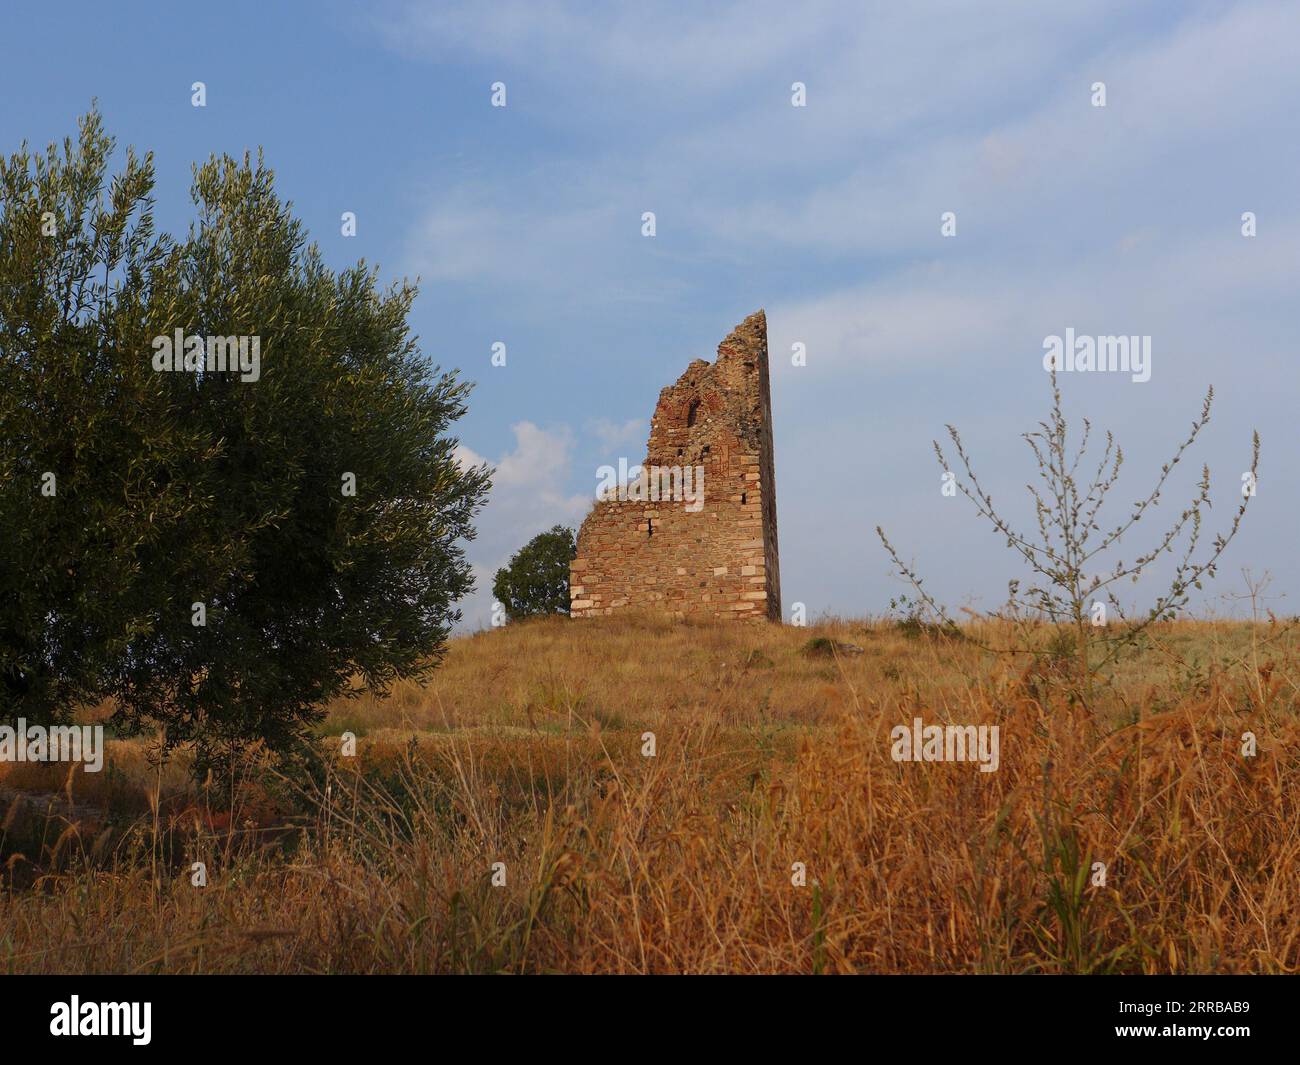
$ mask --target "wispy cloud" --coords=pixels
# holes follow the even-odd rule
[[[487,20],[467,4],[408,4],[390,10],[382,32],[408,56],[440,61],[455,57],[512,84],[510,120],[532,146],[521,163],[431,196],[411,247],[441,279],[497,286],[539,320],[559,306],[609,335],[630,318],[664,334],[629,341],[635,352],[687,349],[673,313],[689,307],[692,337],[705,306],[767,305],[771,334],[784,578],[810,602],[849,610],[881,605],[892,589],[867,540],[873,522],[887,516],[901,537],[933,552],[951,527],[937,519],[927,444],[949,419],[963,422],[995,457],[992,475],[1013,491],[1024,481],[1008,447],[1041,409],[1041,340],[1064,329],[1155,337],[1153,381],[1122,389],[1089,380],[1071,383],[1071,400],[1126,432],[1134,462],[1152,458],[1212,381],[1220,393],[1219,428],[1207,459],[1232,473],[1242,435],[1260,427],[1274,476],[1295,478],[1296,458],[1267,448],[1290,429],[1284,396],[1300,393],[1293,353],[1300,219],[1292,182],[1300,166],[1299,70],[1300,7],[1285,3],[1043,5],[879,4],[849,18],[838,5],[733,4],[706,16],[683,4],[598,14],[566,4],[501,4]],[[592,394],[578,380],[564,386],[583,411],[598,403],[604,418],[588,435],[607,450],[655,396]],[[1300,503],[1278,499],[1247,547],[1293,584],[1298,574],[1281,528],[1300,524]],[[964,539],[941,578],[954,596],[989,590],[987,544]],[[641,210],[656,211],[660,235],[651,242],[635,235]],[[1258,213],[1259,237],[1240,236],[1241,212]],[[791,82],[807,83],[808,107],[790,107]],[[940,236],[941,212],[957,213],[957,237]],[[846,504],[842,479],[857,474],[862,495]],[[1106,82],[1107,107],[1090,106],[1092,82]],[[807,345],[808,366],[790,365],[790,344]],[[637,302],[664,312],[634,318]]]
[[[645,448],[648,427],[646,421],[640,418],[631,418],[621,422],[616,422],[606,417],[600,417],[589,423],[589,429],[603,448],[612,450],[622,447]]]
[[[464,626],[475,629],[491,623],[491,581],[496,570],[533,536],[557,524],[575,526],[590,508],[593,497],[565,491],[572,461],[573,435],[567,425],[546,429],[527,421],[512,425],[515,446],[495,460],[486,459],[467,447],[458,448],[457,458],[465,466],[476,466],[486,461],[494,470],[490,497],[477,523],[478,534],[468,553],[476,578],[476,592],[461,603]]]

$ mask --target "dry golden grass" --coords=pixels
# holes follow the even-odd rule
[[[0,970],[15,972],[1096,972],[1292,972],[1300,969],[1300,640],[1285,626],[1187,621],[1160,627],[1153,648],[1125,664],[1088,710],[1071,701],[1051,666],[877,623],[835,622],[809,628],[621,620],[536,622],[456,640],[430,685],[333,704],[321,731],[328,766],[306,783],[250,766],[230,803],[189,785],[180,766],[155,776],[140,744],[114,743],[103,778],[0,774],[6,888],[0,895]],[[1002,767],[986,775],[971,764],[892,762],[889,730],[917,716],[929,723],[999,724]],[[802,650],[817,636],[860,645],[860,656],[820,658]],[[338,757],[341,732],[358,735],[358,758]],[[190,886],[190,862],[207,862],[208,887]],[[987,624],[970,630],[993,644],[1007,635]],[[1258,736],[1258,756],[1241,756],[1244,731]],[[1106,863],[1106,886],[1091,886],[1092,862]],[[642,756],[643,733],[655,733],[656,757]],[[792,885],[792,864],[805,864],[807,886]],[[504,863],[505,886],[491,884],[496,862]]]

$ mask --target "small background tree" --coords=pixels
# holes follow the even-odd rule
[[[515,554],[506,566],[496,571],[492,593],[504,606],[508,618],[512,621],[527,617],[569,613],[569,564],[576,556],[576,542],[573,530],[558,525],[536,536]]]

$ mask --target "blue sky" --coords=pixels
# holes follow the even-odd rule
[[[1048,409],[1043,338],[1065,332],[1152,336],[1151,381],[1111,373],[1062,377],[1068,413],[1114,430],[1127,455],[1113,515],[1145,493],[1214,385],[1215,416],[1163,503],[1119,553],[1130,560],[1174,517],[1204,462],[1216,484],[1210,533],[1229,520],[1256,428],[1264,440],[1258,495],[1202,607],[1226,612],[1247,571],[1271,578],[1269,606],[1298,613],[1300,323],[1300,6],[1293,3],[973,3],[588,5],[497,1],[490,4],[7,4],[0,98],[0,151],[63,138],[95,98],[119,143],[155,151],[160,224],[177,232],[189,223],[189,165],[211,153],[264,148],[278,185],[336,268],[365,257],[387,278],[422,277],[412,322],[429,359],[479,382],[459,431],[467,453],[495,464],[498,478],[469,555],[482,577],[466,623],[487,623],[491,572],[533,534],[557,522],[576,525],[592,503],[598,466],[641,458],[657,392],[760,305],[769,317],[783,599],[816,614],[879,614],[901,590],[873,531],[879,523],[949,606],[995,607],[1020,567],[964,500],[944,498],[930,442],[956,423],[992,495],[1020,519],[1033,464],[1021,437]],[[357,212],[358,236],[340,236],[341,212]],[[206,82],[207,107],[191,107],[192,82]],[[794,81],[807,84],[807,107],[790,106]],[[506,84],[507,107],[490,106],[492,83]],[[945,211],[957,213],[957,236],[940,236]],[[1241,236],[1244,211],[1256,213],[1258,236]],[[495,341],[507,344],[507,366],[490,366]],[[640,235],[644,211],[656,213],[656,237]],[[793,343],[806,344],[807,366],[790,365]],[[1106,107],[1091,106],[1095,81],[1106,83]]]

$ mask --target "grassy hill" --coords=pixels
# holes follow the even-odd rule
[[[152,767],[146,741],[111,741],[105,772],[0,765],[0,971],[1096,972],[1295,971],[1300,964],[1300,643],[1295,626],[1211,621],[1166,624],[1082,705],[1044,631],[1033,655],[1011,653],[1012,632],[974,623],[958,641],[913,625],[843,621],[807,627],[553,619],[458,638],[430,684],[331,704],[320,732],[321,765],[287,774],[251,756],[228,787],[190,785],[183,760]],[[968,762],[894,762],[890,730],[920,717],[926,723],[999,727],[1001,760],[993,773]],[[207,886],[193,886],[194,862],[205,864]],[[1258,753],[1242,755],[1243,733],[1254,733]],[[342,756],[345,732],[356,737],[356,757]]]

